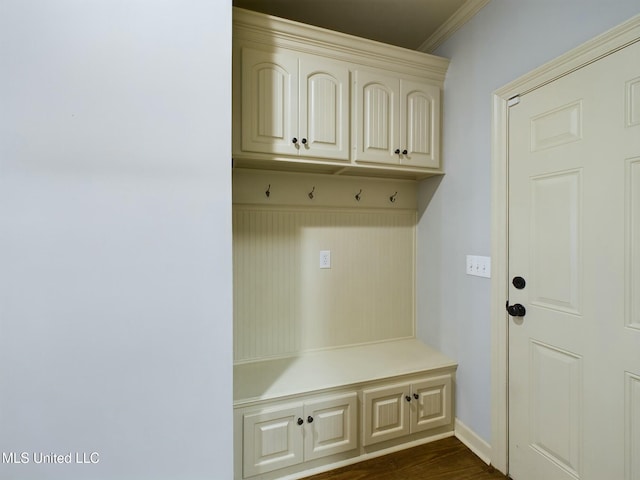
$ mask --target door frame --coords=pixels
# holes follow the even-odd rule
[[[491,431],[492,435],[491,464],[503,473],[508,473],[508,365],[508,317],[504,306],[509,292],[508,265],[508,207],[508,115],[510,99],[524,95],[640,40],[640,15],[636,15],[629,20],[513,81],[493,93],[492,104],[491,161],[492,198],[491,217],[491,248],[492,268],[491,291]]]

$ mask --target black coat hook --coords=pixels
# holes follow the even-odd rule
[[[265,192],[266,197],[269,198],[270,196],[270,185],[269,183],[267,190]]]
[[[393,195],[389,197],[389,199],[391,203],[395,203],[397,194],[398,192],[396,191]]]
[[[309,198],[312,199],[314,198],[315,185],[312,189],[312,191],[308,193]]]
[[[362,188],[361,190],[360,188],[360,191],[355,195],[355,199],[358,201],[362,200],[361,199]]]

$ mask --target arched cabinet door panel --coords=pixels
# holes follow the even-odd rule
[[[297,154],[297,145],[293,140],[298,134],[297,130],[298,116],[298,58],[294,55],[280,52],[276,53],[248,48],[243,48],[241,53],[242,57],[242,96],[241,105],[242,119],[241,140],[242,150],[246,152],[269,153],[293,155]]]

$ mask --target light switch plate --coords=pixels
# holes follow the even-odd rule
[[[478,276],[487,278],[491,278],[491,258],[486,256],[481,256],[467,255],[466,260],[466,273],[469,275]]]

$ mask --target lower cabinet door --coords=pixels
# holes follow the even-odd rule
[[[305,402],[304,411],[306,425],[305,434],[305,461],[352,450],[358,447],[357,438],[357,393],[353,392],[335,397]]]
[[[415,416],[412,420],[411,431],[413,433],[422,431],[450,424],[452,420],[452,382],[451,375],[444,375],[417,382],[412,384],[412,390],[413,402],[415,409]]]
[[[245,478],[298,464],[303,461],[303,408],[301,403],[276,409],[245,414],[243,420],[243,474]]]
[[[363,391],[363,445],[366,446],[410,434],[410,402],[411,384],[401,384],[392,386],[368,389]]]

